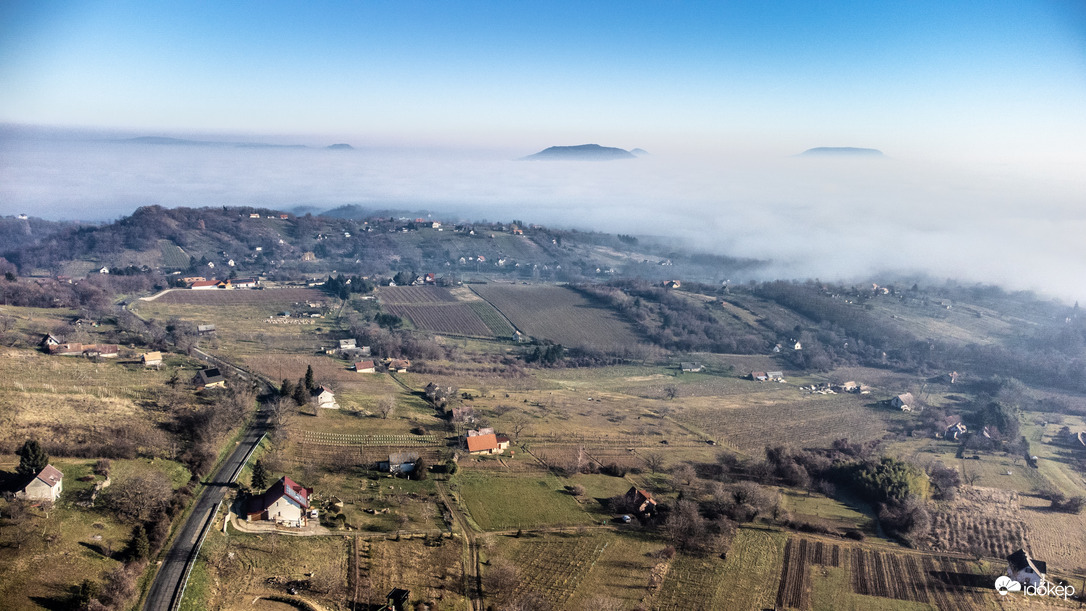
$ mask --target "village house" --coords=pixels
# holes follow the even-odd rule
[[[1045,562],[1033,559],[1022,548],[1007,557],[1008,564],[1006,573],[1008,577],[1021,583],[1023,587],[1030,586],[1039,586],[1045,579],[1047,571],[1047,566]]]
[[[857,382],[853,381],[847,381],[837,386],[836,390],[840,392],[851,393],[856,393],[860,392],[860,386]]]
[[[890,403],[892,407],[901,409],[903,411],[912,411],[913,408],[916,402],[914,396],[910,393],[904,393],[890,399]]]
[[[61,344],[60,340],[53,335],[49,334],[44,336],[39,345],[46,351],[51,351],[52,347],[57,346]]]
[[[160,368],[162,364],[162,354],[158,351],[151,351],[153,352],[148,352],[141,355],[141,362],[144,367],[153,367]]]
[[[19,498],[34,501],[43,501],[56,502],[63,489],[63,473],[50,464],[43,469],[18,493]]]
[[[967,427],[962,423],[960,416],[947,416],[943,421],[944,429],[943,438],[945,439],[958,441],[967,431]]]
[[[388,455],[388,460],[378,463],[378,469],[383,472],[387,472],[393,474],[405,474],[413,472],[419,459],[418,452],[405,451],[405,452],[392,453]]]
[[[682,372],[700,372],[705,368],[702,364],[698,362],[680,362],[680,368]]]
[[[753,381],[767,381],[769,378],[766,372],[757,371],[753,371],[749,374],[749,378]]]
[[[767,379],[773,381],[782,381],[784,376],[783,371],[767,371],[766,374]]]
[[[90,358],[117,358],[119,355],[119,346],[111,344],[94,344],[90,345],[84,345],[83,356]]]
[[[249,216],[249,218],[254,219],[258,219],[260,218],[260,214],[258,213],[250,213]]]
[[[219,387],[220,388],[225,388],[226,382],[225,378],[218,368],[205,368],[198,372],[195,379],[195,383],[199,388],[204,389]]]
[[[338,350],[341,351],[353,350],[357,347],[356,343],[356,339],[339,339],[338,342]]]
[[[376,367],[374,361],[370,360],[365,361],[359,361],[354,364],[354,370],[358,373],[376,373]]]
[[[60,356],[78,356],[83,355],[84,345],[80,343],[59,343],[57,344],[48,344],[47,347],[51,355]]]
[[[215,278],[210,280],[199,280],[194,282],[190,285],[190,289],[195,290],[212,290],[218,288],[218,282]]]
[[[313,390],[311,394],[318,408],[329,409],[340,409],[339,405],[336,401],[333,392],[325,387],[321,386]]]
[[[483,455],[502,454],[509,446],[509,439],[503,435],[498,435],[494,433],[492,428],[484,428],[484,429],[468,431],[466,438],[467,447],[470,455]]]
[[[657,507],[657,503],[649,492],[632,486],[623,497],[627,506],[632,508],[634,512],[643,517],[651,517],[655,512]]]
[[[313,489],[304,487],[293,481],[288,477],[283,477],[262,494],[249,499],[245,512],[247,521],[271,521],[278,525],[297,528],[306,526]]]
[[[407,372],[411,364],[410,360],[404,359],[390,359],[392,358],[386,360],[386,366],[388,371],[402,373]]]
[[[258,284],[258,280],[255,278],[242,278],[233,280],[233,286],[236,288],[255,288]]]
[[[207,335],[215,332],[217,327],[213,324],[205,324],[203,325],[197,325],[197,330],[198,334],[203,335]]]

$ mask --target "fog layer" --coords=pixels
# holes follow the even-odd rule
[[[512,158],[533,152],[426,152],[395,150],[258,149],[8,139],[0,142],[0,215],[25,213],[50,219],[104,220],[124,216],[140,205],[187,206],[250,205],[281,209],[310,204],[324,209],[352,203],[375,208],[425,208],[448,218],[511,220],[620,233],[679,237],[698,249],[735,256],[769,259],[773,276],[848,280],[885,272],[919,272],[966,281],[992,282],[1014,289],[1035,289],[1071,300],[1086,296],[1086,250],[1081,246],[1086,230],[1086,179],[1011,175],[1008,168],[956,168],[931,166],[892,158],[855,160],[741,156],[679,158],[663,154],[612,162],[524,162]]]

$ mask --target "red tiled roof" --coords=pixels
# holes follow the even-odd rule
[[[473,436],[467,437],[467,444],[469,452],[477,452],[497,449],[498,445],[497,439],[495,434],[491,433],[490,434]]]
[[[52,487],[61,482],[64,474],[50,464],[45,467],[36,477],[45,482],[48,486]]]

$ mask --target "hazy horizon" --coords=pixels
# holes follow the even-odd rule
[[[99,6],[13,1],[0,8],[0,213],[101,220],[125,215],[141,205],[215,205],[420,207],[469,217],[518,218],[552,225],[671,236],[704,251],[773,260],[782,277],[848,278],[889,269],[994,283],[1077,299],[1086,295],[1075,280],[1086,274],[1086,255],[1078,245],[1086,225],[1086,4],[1064,0],[882,3],[574,3],[326,3],[303,7],[279,2],[179,5],[123,1]],[[603,164],[526,164],[512,160],[554,145],[586,144],[647,149],[650,157]],[[349,142],[357,151],[136,146],[108,141],[138,135],[324,146]],[[792,156],[822,145],[878,148],[889,157],[881,160],[811,160]]]

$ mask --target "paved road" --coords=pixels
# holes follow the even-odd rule
[[[198,499],[192,513],[171,545],[154,579],[144,607],[145,611],[172,611],[180,601],[190,564],[194,562],[205,534],[213,521],[219,505],[223,500],[229,485],[235,480],[250,453],[260,441],[266,431],[266,423],[261,415],[246,431],[237,446],[214,475],[207,481],[207,485]]]

